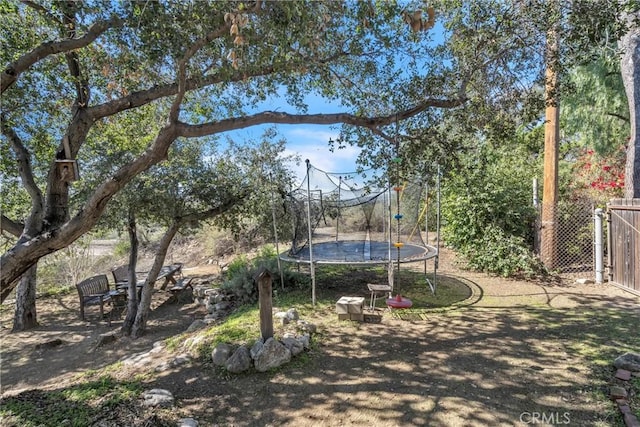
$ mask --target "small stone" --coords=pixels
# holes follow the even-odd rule
[[[581,279],[577,279],[576,282],[578,284],[584,285],[586,284],[590,284],[594,283],[594,280],[590,279],[582,278]]]
[[[231,348],[228,344],[224,343],[219,343],[212,352],[212,361],[215,365],[220,366],[224,366],[231,353]]]
[[[615,400],[620,399],[626,399],[627,397],[627,392],[625,388],[624,387],[616,386],[612,386],[610,389],[610,395],[611,399]]]
[[[304,346],[302,342],[295,338],[283,338],[282,342],[285,346],[291,352],[291,356],[295,356],[299,354],[304,350]]]
[[[205,320],[197,319],[195,321],[191,323],[191,325],[187,328],[186,332],[188,333],[193,332],[206,326],[206,323],[203,321]]]
[[[195,419],[191,418],[183,418],[178,420],[178,427],[198,427],[199,423]]]
[[[298,329],[304,332],[308,332],[310,334],[315,334],[317,330],[317,326],[314,324],[303,320],[299,320],[297,323]]]
[[[618,405],[618,407],[619,409],[622,414],[631,413],[630,406],[629,408],[628,404],[623,404],[625,405]]]
[[[262,338],[257,339],[250,349],[250,356],[254,361],[257,356],[257,355],[261,350],[264,344],[264,342]]]
[[[640,354],[636,353],[626,353],[614,359],[614,366],[619,369],[623,369],[627,370],[631,372],[640,372]]]
[[[225,364],[225,368],[232,373],[240,373],[245,371],[249,369],[252,365],[252,360],[249,349],[245,345],[241,345],[228,359]]]
[[[304,349],[309,349],[310,347],[310,336],[306,334],[301,336],[297,338],[303,345]]]
[[[230,306],[229,302],[223,301],[219,301],[221,302],[217,302],[214,307],[215,311],[222,311],[227,310]]]
[[[290,320],[295,321],[299,320],[299,315],[298,311],[294,308],[290,308],[287,312],[287,316]]]
[[[631,372],[627,370],[623,369],[618,369],[615,375],[616,378],[624,381],[628,381],[631,377]]]
[[[186,354],[182,354],[177,356],[171,361],[171,365],[175,367],[187,364],[191,361],[191,358]]]
[[[147,406],[156,406],[167,407],[172,406],[174,402],[174,398],[171,392],[167,390],[163,389],[153,389],[143,393],[144,405]]]

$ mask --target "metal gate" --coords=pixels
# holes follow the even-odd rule
[[[640,199],[614,199],[607,205],[607,219],[608,223],[607,232],[608,254],[607,258],[609,282],[632,292],[640,295]]]

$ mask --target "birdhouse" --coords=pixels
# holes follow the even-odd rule
[[[76,161],[71,159],[63,159],[61,160],[56,160],[56,164],[62,180],[67,182],[79,180],[79,170]]]
[[[75,159],[71,159],[71,152],[67,135],[63,139],[63,145],[65,156],[65,158],[56,160],[56,165],[62,180],[68,182],[75,181],[79,179],[79,171],[77,163]]]

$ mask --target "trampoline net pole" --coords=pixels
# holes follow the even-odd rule
[[[273,193],[273,189],[271,189],[271,203],[272,217],[274,232],[274,238],[277,257],[277,262],[278,272],[280,276],[281,288],[284,291],[284,279],[282,271],[279,247],[279,243],[277,227],[277,222],[275,208],[275,202]]]
[[[307,207],[308,205],[307,214],[308,227],[309,249],[310,271],[312,283],[312,304],[315,308],[316,300],[315,271],[314,266],[313,253],[312,234],[311,215],[312,203],[311,199],[310,182],[309,176],[310,164],[309,159],[306,160],[307,168]]]
[[[392,242],[392,222],[391,218],[392,214],[391,207],[391,185],[389,181],[387,204],[388,213],[387,217],[388,221],[388,257],[387,255],[388,263],[387,269],[388,271],[388,284],[391,289],[390,297],[394,287],[394,278],[393,263],[391,254]]]

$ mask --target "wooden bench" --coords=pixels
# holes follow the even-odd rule
[[[76,287],[79,295],[80,305],[80,318],[85,321],[85,306],[94,305],[99,305],[100,309],[101,319],[104,318],[104,303],[110,301],[111,298],[109,294],[109,283],[106,275],[102,274],[88,278],[77,284]]]
[[[113,269],[112,272],[116,288],[126,286],[128,282],[129,278],[129,264],[125,264]]]
[[[168,289],[172,294],[172,301],[177,302],[185,300],[193,298],[192,297],[193,288],[191,284],[192,278],[184,277],[176,281],[176,282],[173,286]],[[185,292],[189,288],[192,292],[187,296]]]

